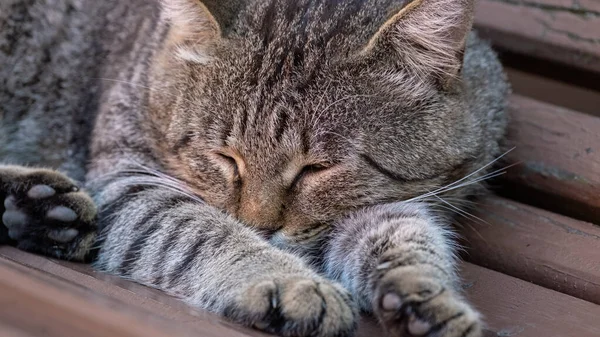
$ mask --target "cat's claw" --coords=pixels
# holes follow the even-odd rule
[[[14,167],[11,172],[11,179],[3,179],[9,193],[3,201],[4,211],[1,217],[2,222],[8,231],[8,237],[16,243],[17,247],[26,250],[46,254],[60,258],[82,260],[88,252],[95,240],[96,234],[96,209],[90,197],[79,189],[70,179],[56,172],[47,170],[23,169],[23,174],[15,174]]]

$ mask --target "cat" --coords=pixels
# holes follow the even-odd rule
[[[25,250],[71,260],[93,262],[95,268],[157,288],[244,325],[283,336],[347,336],[355,332],[359,311],[372,312],[390,336],[482,336],[482,317],[462,295],[458,283],[456,249],[451,225],[458,205],[483,190],[482,183],[496,157],[502,153],[508,85],[495,52],[472,31],[474,0],[415,0],[406,4],[400,0],[165,0],[159,1],[7,0],[0,3],[0,161],[0,193],[2,220],[0,241]]]

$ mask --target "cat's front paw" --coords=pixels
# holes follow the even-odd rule
[[[66,259],[83,260],[96,239],[96,208],[90,197],[79,189],[69,178],[57,172],[49,170],[24,168],[20,170],[12,167],[9,176],[2,179],[6,196],[4,200],[0,200],[4,207],[4,212],[1,216],[2,222],[8,231],[8,236],[15,241],[18,248],[29,251]]]
[[[226,312],[227,316],[239,322],[267,332],[283,336],[353,336],[358,316],[357,310],[348,292],[340,286],[323,279],[316,279],[297,276],[289,277],[277,277],[252,284],[239,295],[234,306],[230,307]]]
[[[373,305],[376,316],[391,336],[414,337],[418,336],[431,337],[482,337],[482,324],[480,316],[463,298],[452,290],[445,287],[437,280],[421,270],[419,266],[405,266],[387,270],[383,270],[377,283]]]

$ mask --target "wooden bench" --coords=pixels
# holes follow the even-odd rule
[[[506,165],[518,163],[490,185],[497,195],[478,201],[473,216],[461,217],[458,226],[465,248],[461,270],[466,294],[484,314],[487,325],[485,336],[541,337],[600,336],[600,226],[600,141],[600,1],[594,0],[480,0],[477,9],[476,26],[499,50],[515,91],[511,98],[509,138],[515,149],[508,156]],[[192,308],[158,291],[93,271],[89,267],[28,254],[9,247],[0,247],[0,336],[216,336],[261,336],[260,332],[240,328],[214,315]],[[359,330],[359,336],[378,336],[383,334],[370,318],[364,318]]]
[[[493,40],[495,44],[499,49],[527,55],[541,59],[557,62],[595,73],[600,73],[600,2],[593,0],[480,0],[477,6],[475,25],[483,35]]]

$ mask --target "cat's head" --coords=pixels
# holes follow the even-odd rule
[[[191,0],[164,0],[171,25],[161,52],[154,58],[152,82],[151,107],[169,172],[188,183],[206,202],[229,212],[248,225],[279,232],[299,240],[312,237],[342,215],[363,206],[408,199],[436,189],[462,177],[481,163],[485,145],[479,120],[472,114],[461,77],[462,58],[473,15],[473,2],[469,0],[417,0],[401,9],[401,1],[382,0],[314,1],[301,0],[225,1],[220,3],[230,12],[219,11],[220,6]]]

